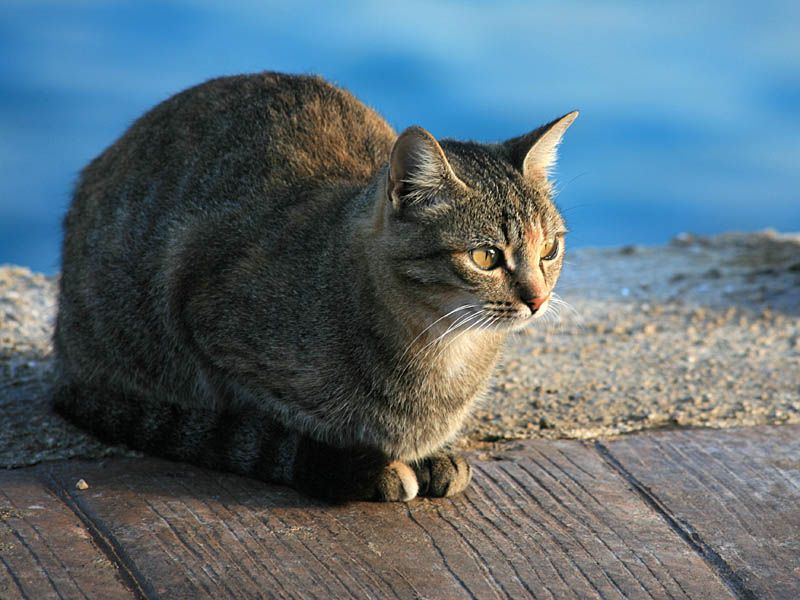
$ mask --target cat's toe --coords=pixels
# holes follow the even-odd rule
[[[417,477],[414,470],[403,462],[397,461],[393,461],[384,468],[379,477],[378,484],[378,500],[383,501],[407,501],[411,500],[417,496],[419,488]]]
[[[471,480],[472,470],[468,461],[463,457],[457,454],[445,452],[439,452],[413,464],[413,468],[416,474],[419,485],[418,495],[432,497],[448,497],[462,492],[468,485]]]

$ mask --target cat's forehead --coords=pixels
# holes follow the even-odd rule
[[[528,182],[503,154],[494,146],[447,140],[442,142],[442,147],[455,173],[468,187],[470,191],[462,207],[476,222],[481,220],[486,227],[500,227],[504,230],[522,236],[524,231],[532,227],[541,228],[552,232],[560,227],[560,217],[550,199],[550,186],[546,181]]]
[[[482,144],[449,140],[444,140],[441,144],[447,158],[459,177],[472,187],[499,186],[512,184],[517,177],[518,173],[511,163],[491,146]]]

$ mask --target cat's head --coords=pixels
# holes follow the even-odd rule
[[[391,154],[385,187],[386,217],[382,235],[392,272],[419,301],[442,315],[451,313],[443,322],[506,330],[518,329],[546,313],[551,303],[552,292],[562,269],[566,229],[562,217],[554,204],[548,175],[556,160],[556,150],[565,131],[579,113],[572,112],[526,135],[493,145],[445,140],[440,142],[419,126],[407,129],[398,137]]]

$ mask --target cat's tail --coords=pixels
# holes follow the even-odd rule
[[[335,447],[288,428],[269,415],[252,407],[227,408],[222,410],[198,409],[76,384],[63,384],[55,390],[54,407],[57,412],[74,424],[90,432],[106,443],[125,445],[152,455],[292,486],[315,496],[335,500],[355,498],[368,499],[373,492],[369,489],[360,489],[385,468],[387,457],[374,449],[353,447],[343,448]]]

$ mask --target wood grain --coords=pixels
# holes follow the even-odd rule
[[[365,503],[331,506],[309,500],[286,488],[154,459],[114,459],[102,464],[65,463],[49,472],[102,535],[114,540],[118,559],[145,595],[152,597],[343,598],[731,598],[731,592],[708,564],[664,521],[594,449],[575,442],[529,442],[498,460],[477,463],[474,483],[466,494],[452,499],[383,505]],[[84,493],[68,486],[80,475],[92,486]]]
[[[740,597],[791,599],[800,598],[800,426],[785,426],[719,431],[699,430],[666,432],[641,436],[632,436],[597,445],[610,462],[637,490],[643,498],[673,524],[673,528],[689,542],[724,578],[728,579]]]
[[[51,491],[41,478],[32,476],[29,471],[0,472],[0,597],[4,600],[27,598],[35,600],[53,598],[136,598],[136,592],[127,586],[115,563],[96,543],[90,530],[73,510]]]
[[[534,441],[505,446],[475,462],[475,480],[466,494],[450,499],[384,505],[361,503],[333,506],[310,500],[287,488],[156,459],[113,458],[102,462],[63,462],[0,473],[0,598],[525,598],[799,598],[800,589],[800,427],[716,431],[677,431],[628,437],[608,442]],[[85,491],[74,486],[81,477],[90,484]]]

